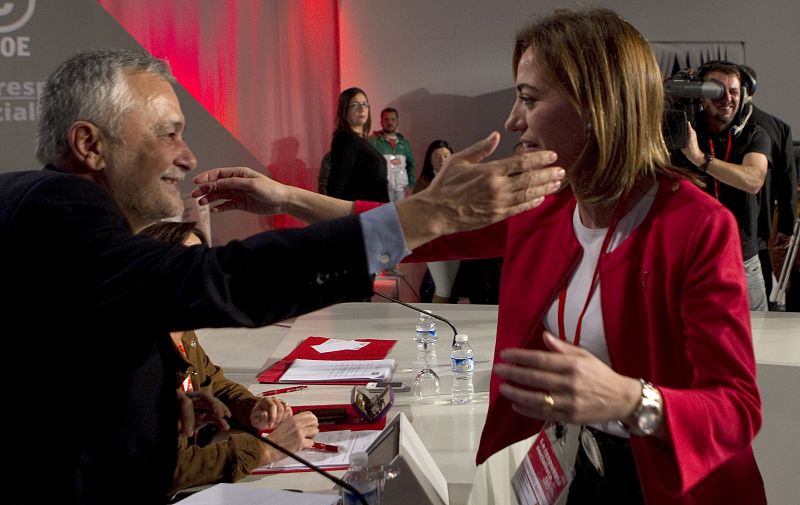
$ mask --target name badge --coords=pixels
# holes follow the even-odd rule
[[[568,476],[557,457],[549,437],[548,433],[553,431],[553,424],[548,424],[540,431],[531,448],[512,477],[511,483],[519,505],[554,505],[557,501],[568,488],[572,478],[572,471]]]

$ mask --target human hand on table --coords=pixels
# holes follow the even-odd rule
[[[262,397],[254,406],[250,415],[250,420],[252,427],[258,430],[272,429],[279,425],[282,421],[292,416],[292,410],[288,403],[280,398],[272,397]]]
[[[319,425],[316,417],[311,411],[304,411],[286,418],[278,424],[277,428],[269,435],[269,439],[292,453],[312,446],[314,437],[319,433]],[[260,465],[264,465],[283,458],[285,454],[266,444],[262,444],[263,448]]]

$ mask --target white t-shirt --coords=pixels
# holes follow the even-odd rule
[[[568,284],[564,312],[564,326],[566,334],[566,342],[574,343],[577,322],[586,300],[600,253],[608,228],[594,229],[583,226],[577,204],[573,216],[573,226],[577,239],[584,251],[583,257]],[[604,331],[600,292],[602,288],[598,279],[598,284],[589,303],[583,318],[579,345],[589,351],[610,366],[611,365]],[[657,193],[658,185],[654,184],[645,195],[619,222],[609,245],[609,252],[617,248],[645,218],[651,207]],[[558,319],[559,301],[557,297],[548,309],[544,319],[544,327],[559,338]],[[629,437],[627,433],[616,421],[590,425],[615,436]]]

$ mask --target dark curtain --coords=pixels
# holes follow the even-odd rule
[[[725,60],[739,64],[745,63],[745,51],[743,42],[651,42],[650,46],[655,54],[664,78],[671,77],[674,73],[687,68],[697,68],[705,62],[713,60]]]

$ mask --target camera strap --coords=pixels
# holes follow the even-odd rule
[[[728,129],[728,134],[727,139],[725,156],[723,161],[728,162],[729,157],[732,149],[733,139],[733,135],[731,129]],[[720,197],[720,183],[718,179],[714,178],[714,182],[715,196],[718,201]],[[715,148],[713,140],[709,137],[708,142],[710,154],[716,158]]]

